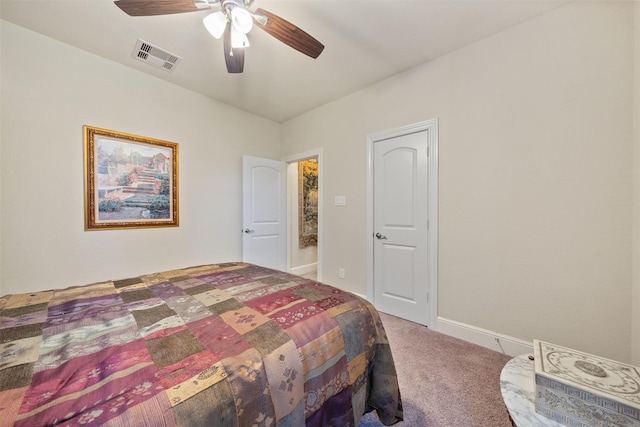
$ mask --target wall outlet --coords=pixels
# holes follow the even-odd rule
[[[343,268],[339,268],[338,273],[338,275],[340,279],[344,279],[345,277],[345,269]]]

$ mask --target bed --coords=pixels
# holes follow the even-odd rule
[[[390,425],[402,420],[402,405],[393,359],[380,318],[372,305],[356,295],[291,274],[244,263],[222,263],[181,269],[65,289],[0,296],[0,425],[28,426],[63,425],[145,426],[323,426],[356,426],[364,414],[374,409],[383,424]]]

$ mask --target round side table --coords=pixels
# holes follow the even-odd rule
[[[566,427],[566,426],[543,416],[537,413],[535,409],[535,386],[534,361],[529,359],[529,355],[524,354],[513,358],[503,367],[500,377],[500,383],[502,396],[509,413],[512,423],[516,427]]]

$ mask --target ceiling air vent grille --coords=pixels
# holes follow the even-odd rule
[[[154,67],[162,69],[170,73],[178,64],[181,58],[176,55],[169,52],[142,40],[138,39],[131,56]]]

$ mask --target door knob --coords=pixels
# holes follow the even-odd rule
[[[242,231],[247,234],[254,232],[255,230],[247,228],[246,228]]]
[[[374,234],[376,235],[374,236],[380,240],[388,239],[387,238],[387,237],[378,232],[378,233]]]

